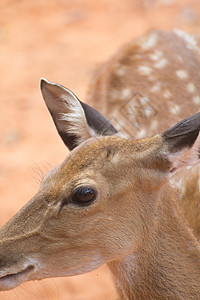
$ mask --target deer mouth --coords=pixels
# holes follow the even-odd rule
[[[10,273],[1,277],[0,278],[0,290],[8,290],[13,288],[27,280],[29,276],[28,275],[34,270],[34,266],[30,265],[23,270],[15,273]]]

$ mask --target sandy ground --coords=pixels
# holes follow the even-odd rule
[[[62,161],[68,152],[59,138],[39,92],[39,78],[44,77],[62,84],[74,91],[82,99],[87,101],[87,89],[95,69],[108,58],[124,43],[152,28],[168,29],[179,28],[199,34],[200,30],[200,0],[116,0],[56,0],[0,0],[0,158],[0,225],[2,225],[30,199],[37,191],[42,175],[53,166]],[[26,299],[71,300],[112,300],[116,298],[116,292],[107,268],[103,267],[88,274],[70,278],[52,279],[26,283],[14,290],[0,293],[0,300]]]

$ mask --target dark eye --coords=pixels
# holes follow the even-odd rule
[[[88,186],[81,186],[83,187],[79,187],[73,192],[72,197],[70,202],[80,205],[85,206],[89,205],[92,202],[96,199],[97,195],[97,191],[94,189]]]

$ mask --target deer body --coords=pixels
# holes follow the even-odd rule
[[[154,30],[122,47],[110,60],[97,70],[90,87],[88,97],[88,103],[103,113],[125,136],[139,138],[152,135],[165,130],[173,124],[200,110],[200,54],[199,39],[180,30],[176,30],[169,32]],[[200,239],[200,207],[199,205],[200,193],[199,177],[200,179],[199,164],[195,167],[181,170],[172,178],[171,183],[176,190],[179,196],[179,202],[183,209],[186,218],[196,236]]]
[[[124,137],[103,115],[78,99],[71,91],[57,84],[42,79],[41,84],[42,94],[59,134],[70,152],[65,161],[50,171],[44,179],[36,196],[0,230],[0,290],[11,289],[25,281],[56,276],[70,276],[85,273],[107,263],[113,275],[121,300],[144,299],[200,299],[200,247],[196,237],[190,228],[180,208],[176,190],[169,183],[170,178],[180,169],[198,163],[200,144],[200,113],[191,116],[171,127],[151,137],[137,139]]]
[[[88,96],[88,103],[104,114],[105,116],[116,124],[116,128],[125,134],[137,138],[149,136],[165,130],[177,122],[199,111],[200,103],[200,87],[199,83],[200,73],[199,69],[200,63],[200,54],[199,39],[180,30],[176,30],[169,32],[154,30],[129,43],[123,47],[106,63],[98,69],[90,85]]]

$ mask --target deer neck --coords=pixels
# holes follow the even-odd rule
[[[164,199],[157,204],[158,215],[155,210],[154,225],[150,224],[150,229],[143,242],[135,251],[118,260],[113,261],[107,264],[114,277],[115,282],[120,298],[124,300],[141,299],[200,299],[200,248],[195,238],[183,219],[175,198],[168,199],[165,195]]]

